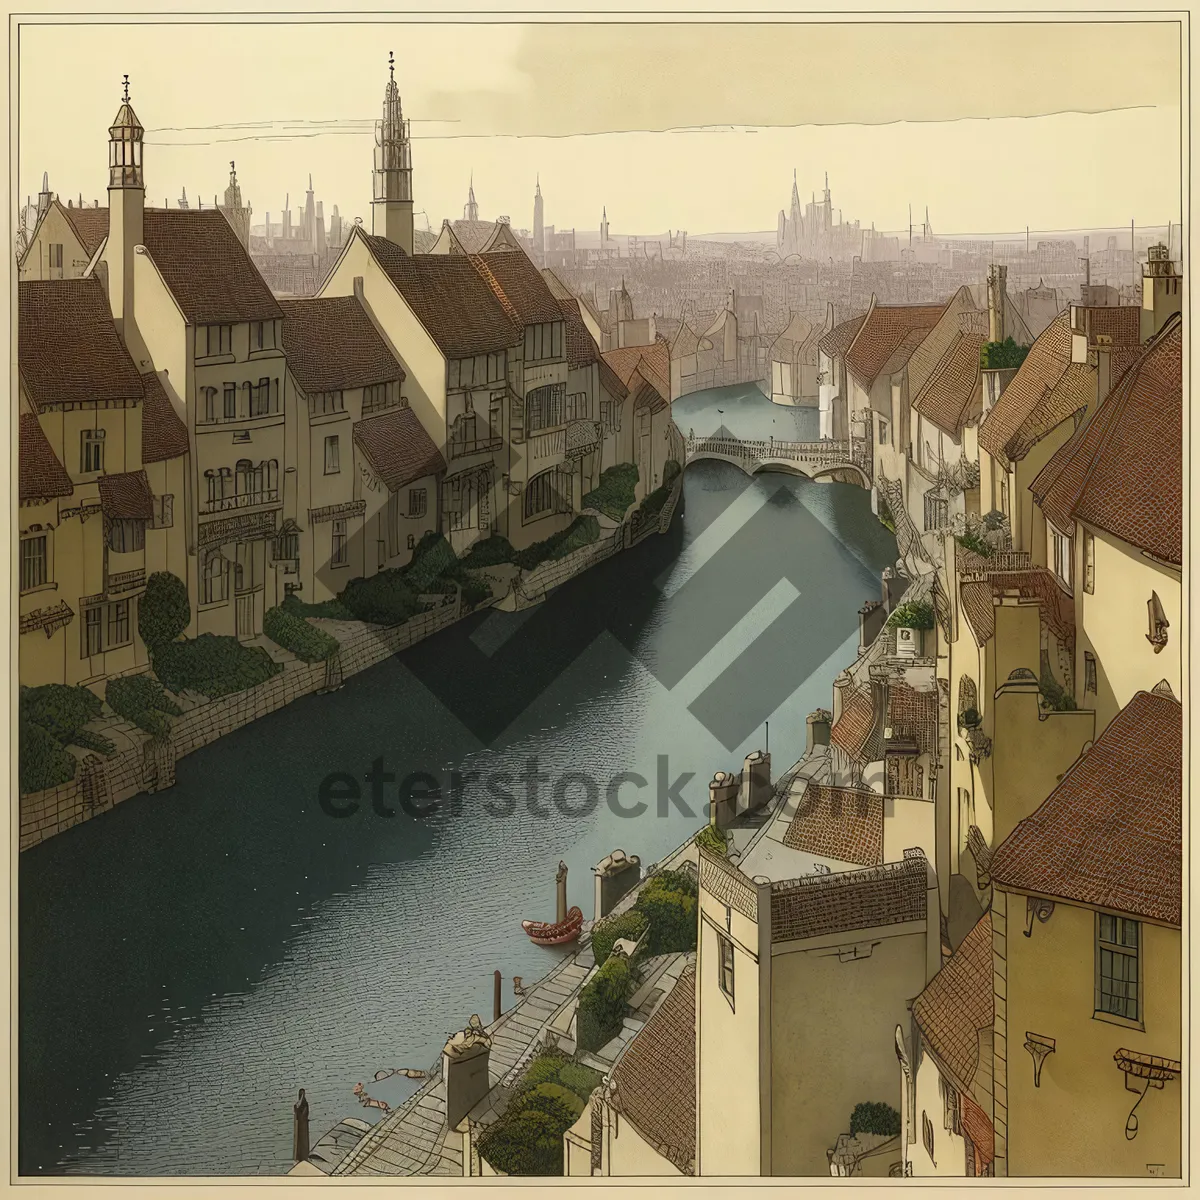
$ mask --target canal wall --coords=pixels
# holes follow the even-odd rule
[[[339,652],[328,662],[309,664],[287,656],[280,672],[259,685],[216,699],[186,693],[176,698],[184,714],[172,720],[169,738],[154,739],[127,721],[108,717],[88,727],[114,742],[117,750],[108,757],[89,752],[81,760],[74,779],[60,786],[20,796],[19,848],[22,852],[141,793],[163,791],[174,783],[175,761],[305,696],[329,689],[453,624],[464,616],[460,595],[397,626],[375,626],[353,621],[316,622],[339,641]],[[512,595],[519,609],[539,604],[548,592],[599,562],[659,532],[666,532],[681,500],[682,473],[660,512],[643,520],[638,513],[593,544],[514,577]]]

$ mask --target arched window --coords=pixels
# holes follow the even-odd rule
[[[202,389],[203,405],[202,409],[204,422],[214,422],[220,419],[220,415],[218,411],[217,400],[218,390],[214,387],[206,387]]]
[[[978,696],[976,682],[967,675],[963,675],[960,680],[958,691],[958,714],[960,727],[964,725],[977,724],[980,716],[978,708]]]
[[[218,550],[210,550],[205,552],[202,570],[202,601],[207,604],[226,600],[226,562]]]
[[[254,468],[250,460],[243,459],[238,461],[236,465],[236,493],[237,497],[248,496],[254,489]]]

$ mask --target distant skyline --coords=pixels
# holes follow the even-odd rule
[[[881,230],[906,230],[910,203],[917,223],[928,207],[934,232],[1042,231],[1179,222],[1180,184],[1178,25],[1121,25],[784,26],[352,25],[112,25],[24,27],[21,33],[19,203],[39,191],[43,170],[61,197],[106,202],[106,128],[120,101],[120,75],[129,72],[133,106],[146,127],[147,203],[211,201],[225,189],[232,158],[256,224],[302,204],[309,174],[326,209],[370,224],[372,133],[387,76],[387,50],[394,47],[405,114],[412,122],[417,225],[461,217],[472,173],[481,215],[531,227],[534,183],[540,175],[548,226],[596,230],[604,206],[614,233],[766,231],[789,204],[794,168],[803,204],[829,175],[835,211]],[[695,63],[704,56],[720,62],[732,84],[717,89]],[[997,77],[1004,86],[964,89],[967,77]],[[1132,161],[1155,169],[1112,169],[1123,147]],[[446,62],[469,87],[447,92]],[[831,72],[830,54],[859,68]],[[923,54],[921,72],[910,70],[911,54]]]

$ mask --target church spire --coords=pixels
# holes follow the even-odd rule
[[[400,95],[394,76],[394,54],[389,51],[389,78],[385,88],[382,118],[376,123],[375,136],[372,232],[400,246],[408,254],[413,253],[413,199],[409,123],[403,117]]]

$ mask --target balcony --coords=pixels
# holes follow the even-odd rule
[[[201,504],[200,512],[204,514],[212,514],[281,504],[279,488],[273,488],[208,499]]]
[[[146,581],[146,575],[144,567],[110,574],[107,579],[106,593],[109,597],[116,596],[143,588]]]
[[[496,436],[491,436],[483,438],[457,438],[452,436],[447,445],[447,458],[452,459],[462,459],[478,454],[493,453],[501,449],[503,445],[503,438]]]

